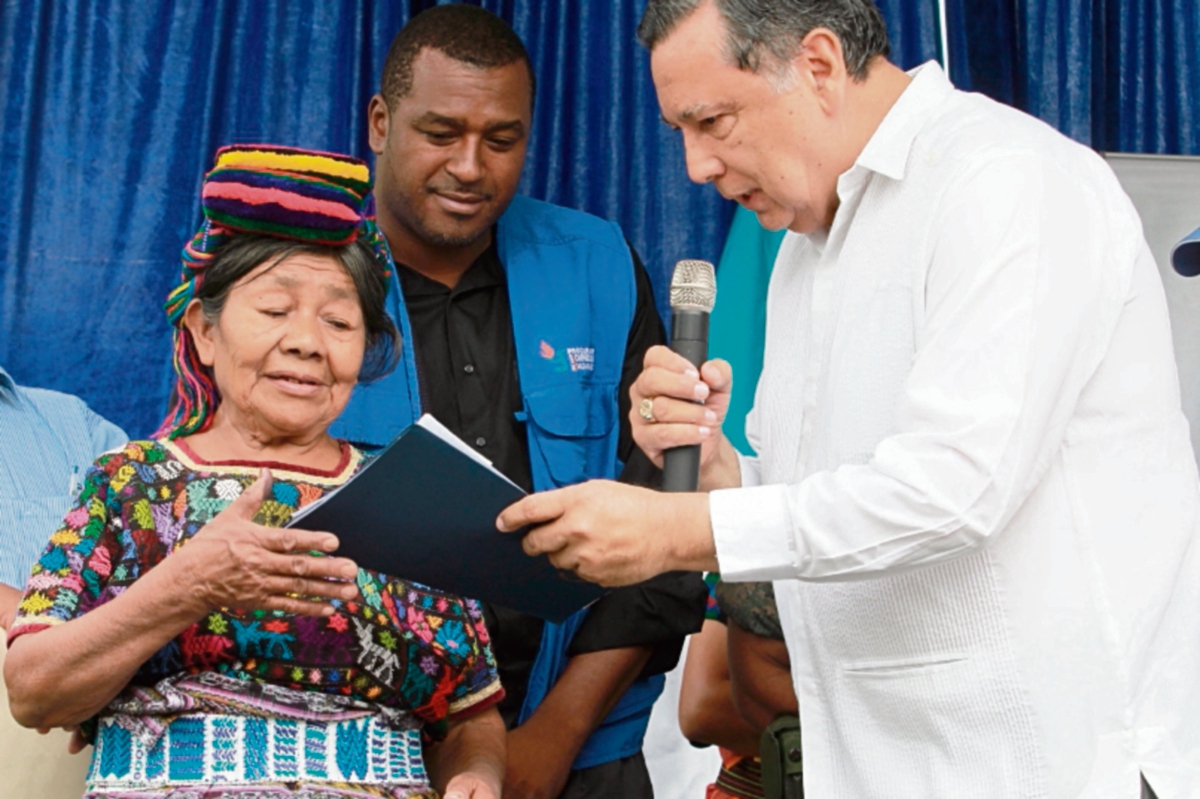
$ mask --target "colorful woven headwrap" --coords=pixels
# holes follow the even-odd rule
[[[190,333],[183,325],[184,314],[203,282],[205,271],[218,247],[241,232],[330,246],[347,245],[360,237],[374,247],[382,269],[387,270],[386,243],[373,222],[363,216],[364,203],[371,186],[368,164],[349,156],[273,145],[234,145],[218,149],[213,169],[207,174],[201,192],[204,219],[198,232],[182,250],[181,284],[169,294],[164,309],[175,330],[173,338],[173,361],[178,380],[169,413],[156,435],[177,438],[207,429],[219,399],[210,371],[200,363]]]

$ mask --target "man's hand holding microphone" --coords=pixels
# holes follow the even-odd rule
[[[646,352],[643,371],[631,387],[631,429],[635,442],[664,472],[665,493],[609,481],[593,481],[527,497],[501,512],[496,526],[506,533],[533,526],[523,539],[524,550],[531,556],[547,554],[556,567],[573,571],[586,580],[608,586],[631,585],[671,570],[713,570],[717,568],[706,494],[697,492],[741,485],[737,454],[720,429],[729,405],[732,376],[730,365],[722,360],[707,361],[707,324],[716,292],[711,263],[684,260],[676,268],[671,287],[672,349],[657,345]]]
[[[632,409],[631,413],[632,433],[636,443],[656,465],[663,468],[666,450],[694,446],[699,446],[699,482],[694,490],[707,491],[741,485],[736,451],[722,432],[722,424],[729,406],[732,377],[730,364],[722,360],[707,361],[698,369],[684,357],[664,346],[656,346],[647,351],[642,372],[631,388]]]

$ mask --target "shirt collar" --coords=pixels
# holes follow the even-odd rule
[[[0,365],[0,404],[10,407],[15,407],[19,409],[23,406],[22,392],[19,390],[19,386],[4,368]]]
[[[455,297],[479,289],[506,286],[506,276],[499,258],[494,228],[492,243],[470,266],[453,289],[446,286],[423,275],[404,264],[396,262],[397,269],[404,296],[434,296],[451,295]]]
[[[938,62],[930,61],[910,71],[911,81],[890,109],[846,175],[863,170],[875,172],[895,180],[902,180],[905,174],[907,161],[916,137],[933,112],[954,89]]]

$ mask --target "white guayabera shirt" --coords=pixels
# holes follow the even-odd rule
[[[840,206],[828,234],[785,238],[770,285],[765,362],[747,432],[760,457],[742,460],[743,488],[714,492],[709,502],[722,576],[732,580],[774,580],[802,718],[806,794],[822,798],[1138,797],[1140,769],[1163,798],[1200,796],[1200,484],[1181,406],[1163,289],[1134,208],[1101,158],[1029,116],[952,87],[936,64],[922,66],[838,187]]]

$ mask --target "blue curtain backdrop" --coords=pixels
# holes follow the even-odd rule
[[[133,436],[145,436],[161,421],[168,390],[169,331],[160,305],[178,277],[178,250],[198,224],[198,186],[217,146],[230,142],[269,141],[365,154],[364,108],[391,35],[408,19],[404,4],[358,2],[149,2],[135,0],[5,1],[0,22],[0,160],[6,191],[0,199],[0,361],[20,383],[74,392]]]
[[[363,113],[390,40],[409,17],[437,0],[0,0],[0,169],[6,191],[0,198],[0,362],[22,383],[73,392],[134,435],[146,435],[161,418],[168,390],[168,338],[160,303],[176,278],[178,250],[198,222],[197,188],[216,148],[224,143],[270,141],[367,155]],[[710,189],[687,182],[679,138],[660,124],[645,54],[632,37],[645,0],[475,0],[509,20],[527,43],[540,78],[531,151],[522,185],[526,193],[619,221],[650,269],[662,307],[669,270],[677,258],[718,258],[733,209]],[[1154,152],[1197,152],[1197,0],[951,0],[949,22],[955,81],[1023,107],[1097,147]],[[894,60],[906,68],[939,55],[937,0],[878,0],[892,35]]]
[[[137,0],[5,0],[0,18],[0,158],[6,191],[0,199],[0,361],[19,382],[73,392],[135,436],[146,435],[160,421],[168,393],[169,332],[160,305],[177,276],[179,248],[198,223],[198,186],[216,148],[224,143],[269,141],[367,155],[364,112],[390,41],[411,14],[432,3],[335,0],[146,2]],[[680,142],[660,121],[645,56],[632,38],[643,0],[510,1],[486,4],[510,20],[527,43],[541,80],[532,145],[522,191],[619,221],[647,264],[663,301],[668,269],[680,257],[718,258],[733,208],[710,189],[687,181]]]
[[[146,435],[160,421],[169,388],[168,339],[160,302],[176,280],[178,250],[197,225],[199,183],[218,145],[267,141],[368,155],[363,114],[391,39],[411,15],[435,3],[355,0],[192,0],[186,3],[127,0],[4,0],[0,24],[0,160],[7,190],[0,199],[0,363],[22,383],[73,392],[135,436]],[[663,309],[670,267],[682,257],[719,258],[733,208],[710,189],[687,182],[679,137],[661,124],[645,54],[633,39],[645,0],[483,0],[481,4],[509,20],[527,44],[539,76],[535,122],[522,192],[617,220],[648,265]],[[913,64],[932,54],[936,0],[887,2],[898,53]]]
[[[980,91],[1039,117],[1080,142],[1105,151],[1200,155],[1200,4],[1195,0],[947,0],[951,77],[959,88]]]

